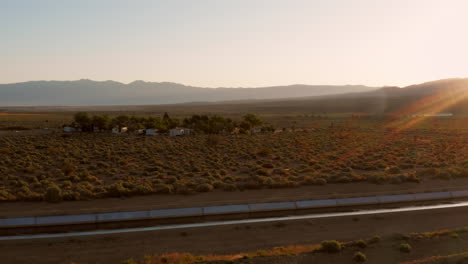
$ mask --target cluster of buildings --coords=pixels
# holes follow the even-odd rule
[[[134,133],[140,135],[154,136],[155,135],[161,134],[158,129],[153,128],[147,129],[139,129],[133,132],[129,132],[128,127],[115,127],[111,129],[111,133],[117,134]],[[186,128],[182,128],[176,127],[178,128],[170,129],[168,133],[170,137],[171,136],[180,136],[189,135],[191,134],[193,130],[191,129]],[[70,133],[75,132],[79,132],[83,131],[78,127],[67,126],[63,127],[63,132]],[[102,132],[98,129],[94,129],[94,132]]]

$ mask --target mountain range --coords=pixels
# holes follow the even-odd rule
[[[468,115],[468,78],[454,78],[434,81],[403,87],[370,87],[357,85],[337,86],[302,85],[280,86],[260,88],[201,88],[172,83],[153,83],[138,81],[128,84],[109,81],[101,82],[86,80],[63,82],[34,82],[0,85],[0,105],[3,105],[1,111],[146,111],[154,113],[161,113],[168,111],[181,114],[200,113],[233,113],[248,112],[270,114],[293,113],[297,114],[324,113],[361,113],[380,114],[395,113],[404,115],[413,114],[432,114],[445,112]]]
[[[7,84],[0,84],[0,105],[79,105],[119,105],[168,104],[192,102],[208,102],[232,100],[259,99],[267,99],[329,95],[353,92],[361,92],[374,90],[378,88],[359,85],[331,86],[323,85],[296,85],[253,88],[202,88],[167,82],[153,82],[135,81],[128,84],[112,81],[95,81],[83,79],[76,81],[35,81]]]

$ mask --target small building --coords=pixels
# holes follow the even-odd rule
[[[170,129],[169,132],[169,136],[175,136],[190,135],[191,133],[191,129],[185,128],[173,128],[175,129]]]
[[[63,127],[63,131],[68,133],[72,132],[76,132],[77,130],[77,128],[68,126],[64,126],[66,127]]]
[[[156,135],[158,131],[158,129],[150,128],[152,129],[146,129],[145,131],[145,135],[152,136]]]
[[[437,113],[435,114],[426,114],[423,116],[428,117],[452,117],[453,115],[453,113]]]
[[[120,127],[122,128],[117,127],[113,127],[112,129],[112,133],[118,134],[121,133],[125,133],[129,130],[128,129],[127,127]]]
[[[450,112],[446,112],[448,113],[439,113],[423,114],[415,114],[411,115],[412,118],[419,117],[450,117],[454,116],[454,114]]]
[[[261,133],[261,131],[262,133],[261,128],[252,128],[251,131],[252,135],[253,134]]]

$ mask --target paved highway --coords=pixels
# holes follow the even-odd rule
[[[49,238],[77,237],[82,236],[90,236],[114,234],[151,231],[189,228],[217,226],[268,222],[283,221],[307,219],[327,218],[331,217],[352,216],[379,214],[405,212],[411,211],[434,210],[447,208],[464,207],[468,206],[468,202],[457,202],[453,203],[421,206],[412,206],[388,209],[377,209],[348,212],[326,213],[303,215],[277,217],[250,219],[235,220],[211,222],[194,223],[188,224],[166,225],[148,227],[106,230],[102,230],[79,232],[60,233],[48,234],[21,235],[13,236],[0,236],[0,240],[25,240]]]

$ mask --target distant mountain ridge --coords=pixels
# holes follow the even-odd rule
[[[282,112],[295,113],[350,113],[355,112],[375,114],[397,113],[400,114],[432,114],[436,113],[449,112],[457,114],[468,114],[468,78],[461,78],[457,79],[448,79],[433,81],[401,88],[395,87],[384,87],[372,91],[355,93],[350,93],[335,95],[327,95],[293,99],[281,99],[269,101],[245,102],[243,107],[246,111],[255,112],[280,113]],[[218,108],[228,109],[230,104],[224,104]]]
[[[207,88],[188,86],[176,83],[135,81],[128,84],[112,81],[95,81],[84,79],[76,81],[35,81],[7,84],[0,84],[0,105],[97,105],[146,105],[197,102],[209,102],[233,100],[272,99],[330,95],[357,92],[365,92],[378,89],[378,87],[370,87],[362,85],[345,85],[341,86],[327,85],[295,85],[254,88]]]
[[[403,88],[395,87],[385,87],[375,88],[363,86],[320,86],[298,85],[263,88],[205,88],[193,87],[170,83],[151,83],[136,81],[127,85],[111,81],[103,82],[96,82],[87,80],[64,82],[44,82],[40,85],[36,82],[23,83],[19,86],[0,85],[0,111],[84,111],[147,111],[155,113],[163,113],[167,111],[180,114],[201,113],[247,113],[282,114],[286,113],[297,114],[350,113],[386,114],[391,113],[403,115],[441,113],[448,112],[458,115],[468,116],[468,78],[462,79],[447,79],[434,81],[408,86]],[[18,89],[21,93],[7,94],[12,89]],[[12,105],[37,105],[28,107],[10,106]],[[11,99],[15,97],[20,104]],[[85,92],[79,87],[86,87]],[[183,99],[185,103],[178,102]]]

